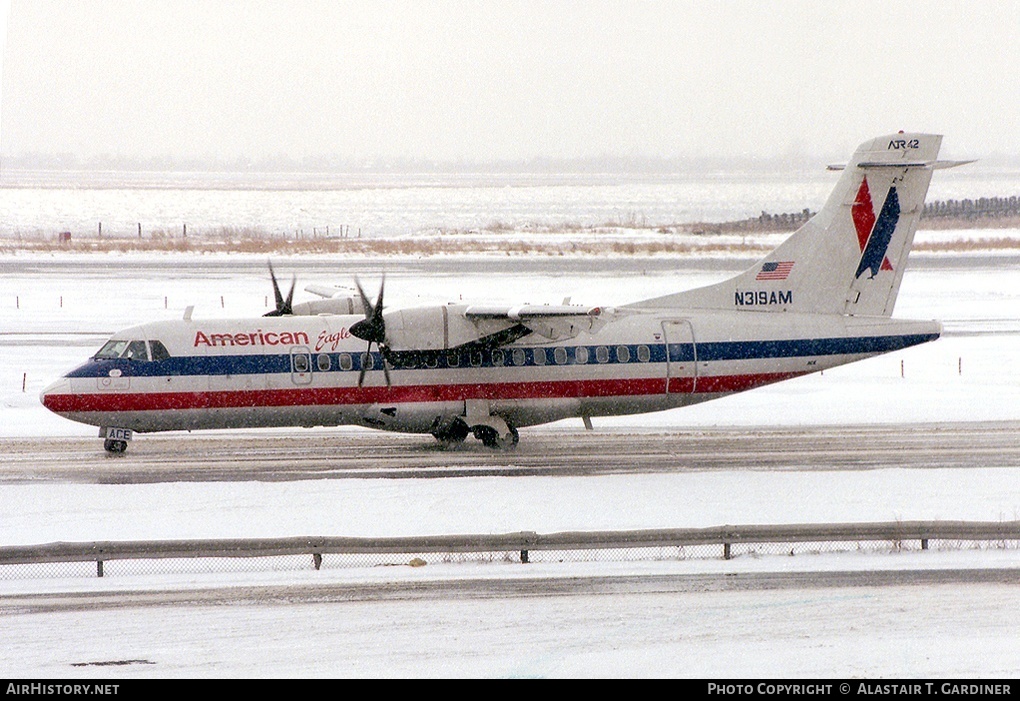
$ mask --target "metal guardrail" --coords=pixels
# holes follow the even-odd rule
[[[723,558],[729,559],[733,544],[758,544],[831,542],[920,541],[921,549],[927,549],[929,540],[992,541],[1020,541],[1020,522],[906,521],[901,522],[721,526],[696,529],[657,529],[625,531],[567,532],[544,534],[528,531],[500,534],[450,535],[378,538],[338,537],[299,537],[256,539],[210,539],[138,541],[68,542],[0,547],[0,565],[84,562],[97,562],[97,576],[103,576],[103,562],[113,560],[180,558],[251,558],[310,554],[317,570],[324,555],[415,553],[463,553],[518,552],[522,562],[528,563],[528,551],[614,549],[683,546],[721,545]]]

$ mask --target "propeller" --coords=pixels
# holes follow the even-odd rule
[[[269,260],[269,268],[274,291],[276,308],[272,311],[268,312],[263,316],[269,317],[289,315],[293,315],[292,303],[296,282],[296,275],[292,279],[292,284],[286,300],[284,300],[275,275],[271,262]]]
[[[383,368],[387,386],[391,386],[391,380],[388,366],[389,350],[386,340],[385,321],[383,317],[383,302],[385,277],[380,284],[380,289],[376,303],[373,305],[365,293],[359,281],[355,278],[355,283],[363,304],[366,315],[364,319],[352,325],[349,330],[352,335],[368,342],[367,355],[371,353],[372,344],[375,343],[379,349],[383,360]],[[362,386],[367,368],[363,361],[359,375],[358,386]]]

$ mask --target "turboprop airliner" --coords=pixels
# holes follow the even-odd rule
[[[516,447],[520,428],[575,417],[591,428],[591,417],[661,411],[714,399],[934,340],[941,336],[940,322],[891,319],[907,259],[933,171],[960,163],[937,160],[942,136],[900,133],[868,140],[855,151],[822,209],[771,253],[742,274],[721,283],[617,306],[449,304],[385,311],[382,284],[373,302],[358,283],[355,294],[309,286],[321,299],[293,304],[294,284],[285,299],[270,266],[277,307],[264,317],[215,320],[185,319],[158,321],[117,332],[95,355],[41,392],[46,408],[71,420],[98,426],[107,452],[123,453],[134,433],[247,427],[356,425],[400,432],[429,433],[445,445],[461,442],[471,435],[493,450]]]

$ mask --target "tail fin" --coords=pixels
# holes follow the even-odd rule
[[[950,164],[936,161],[942,136],[902,133],[873,139],[858,147],[822,210],[755,266],[735,278],[715,285],[641,302],[633,307],[668,307],[891,316],[933,170]]]

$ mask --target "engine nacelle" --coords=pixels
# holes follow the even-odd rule
[[[347,315],[365,315],[364,304],[360,298],[352,296],[338,296],[324,299],[313,300],[292,305],[292,311],[294,315],[315,315],[324,314]]]
[[[490,320],[480,323],[467,319],[464,314],[467,305],[450,304],[435,306],[413,308],[390,312],[384,315],[387,341],[393,350],[444,350],[476,341],[500,330],[514,326],[516,322],[509,320]]]

